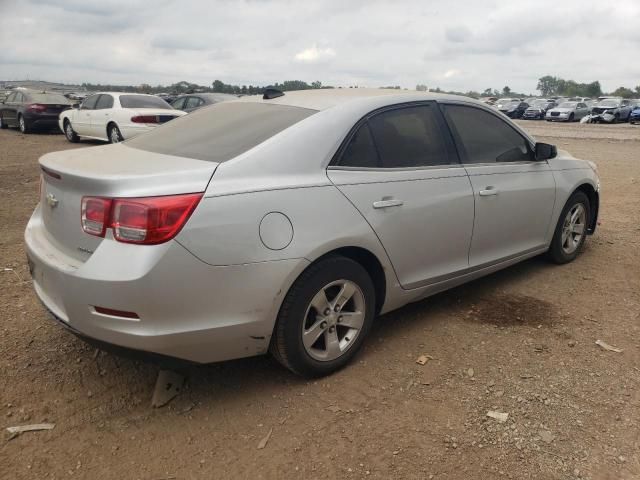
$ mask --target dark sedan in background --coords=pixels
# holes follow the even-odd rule
[[[529,106],[526,102],[520,100],[515,98],[502,98],[497,101],[495,107],[502,113],[509,117],[514,119],[521,118]]]
[[[529,107],[525,111],[522,117],[524,119],[537,119],[544,120],[547,110],[557,107],[557,103],[552,99],[543,99],[535,99],[530,102]]]
[[[217,93],[195,93],[193,94],[188,94],[180,96],[174,100],[171,104],[173,108],[181,111],[190,112],[207,105],[215,104],[224,101],[239,98],[236,96],[231,94]]]
[[[57,93],[43,92],[37,92],[21,89],[11,93],[0,106],[0,128],[14,127],[18,127],[22,133],[28,133],[36,128],[58,128],[58,117],[61,112],[70,108],[73,102],[61,94]]]

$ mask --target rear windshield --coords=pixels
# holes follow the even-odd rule
[[[119,98],[121,106],[124,108],[142,108],[171,109],[172,107],[165,101],[159,97],[142,95],[121,95]]]
[[[61,94],[53,93],[29,93],[28,96],[31,100],[31,101],[44,104],[72,104],[69,100]]]
[[[223,102],[199,110],[169,122],[162,126],[126,142],[128,146],[157,153],[191,158],[220,163],[231,159],[247,151],[287,128],[315,113],[314,110],[282,105],[244,102]]]

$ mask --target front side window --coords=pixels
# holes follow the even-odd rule
[[[459,105],[443,105],[446,118],[455,137],[459,152],[464,163],[472,164],[485,163],[531,161],[535,160],[533,152],[528,141],[505,121],[493,114],[478,108]]]
[[[114,101],[112,96],[107,94],[102,94],[98,100],[96,104],[95,109],[108,109],[113,108],[113,105]]]
[[[5,101],[5,103],[15,102],[15,99],[17,95],[15,92],[9,95]]]
[[[101,95],[92,95],[85,99],[81,105],[81,109],[86,110],[91,110],[95,109],[96,104],[100,96]]]

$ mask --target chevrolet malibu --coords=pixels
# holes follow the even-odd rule
[[[595,165],[536,141],[499,112],[479,102],[461,97],[379,90],[349,89],[290,92],[267,91],[263,97],[245,97],[203,108],[124,143],[48,154],[40,159],[42,185],[40,202],[26,228],[25,239],[35,292],[59,323],[87,340],[204,363],[271,353],[286,367],[308,377],[328,374],[350,362],[364,341],[376,316],[543,253],[558,264],[573,261],[596,226],[599,202],[599,181]]]

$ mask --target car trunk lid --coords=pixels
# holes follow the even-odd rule
[[[104,239],[82,231],[81,218],[81,203],[84,196],[116,198],[127,198],[172,195],[205,191],[206,187],[218,164],[209,162],[153,153],[128,147],[124,143],[48,154],[39,159],[42,171],[41,204],[43,224],[46,236],[53,244],[67,255],[79,260],[86,260]]]

